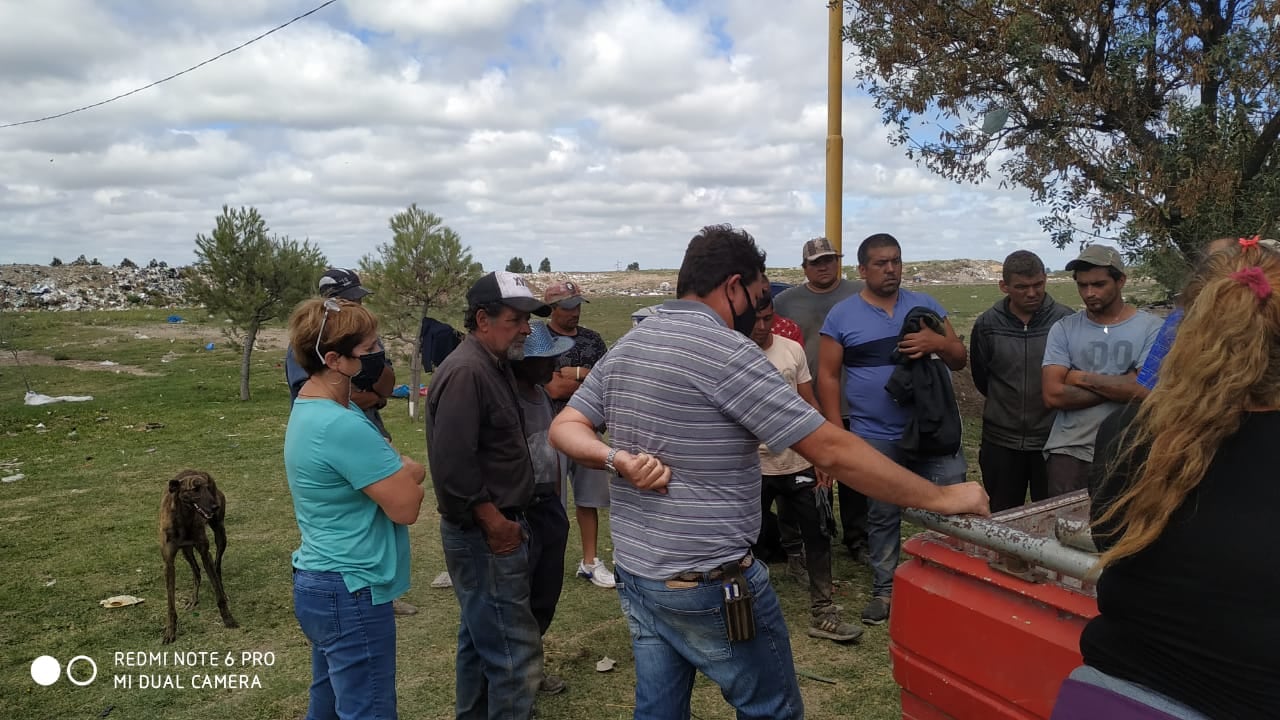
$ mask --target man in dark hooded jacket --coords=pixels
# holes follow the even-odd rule
[[[970,342],[970,368],[976,388],[985,396],[979,463],[993,513],[1024,504],[1029,488],[1032,501],[1048,498],[1046,462],[1042,452],[1056,412],[1043,404],[1041,389],[1041,366],[1049,330],[1059,320],[1073,313],[1072,309],[1056,302],[1046,292],[1046,271],[1040,258],[1030,251],[1018,250],[1004,260],[1000,289],[1006,295],[976,319]]]

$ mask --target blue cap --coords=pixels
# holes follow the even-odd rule
[[[524,358],[538,357],[549,358],[562,355],[573,347],[574,342],[571,338],[553,335],[544,322],[531,322],[531,333],[525,340],[523,350]]]

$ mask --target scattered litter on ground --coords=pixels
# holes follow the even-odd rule
[[[109,360],[104,360],[99,363],[99,365],[108,367],[118,365],[114,362]]]
[[[596,670],[601,673],[608,672],[614,669],[616,665],[616,661],[606,656],[596,663]]]
[[[31,391],[27,391],[24,397],[24,404],[32,406],[37,406],[51,404],[61,402],[83,402],[93,400],[93,396],[49,396]]]
[[[56,579],[51,579],[44,583],[44,587],[51,587],[56,584]]]
[[[105,608],[113,608],[124,607],[143,603],[144,599],[129,595],[116,595],[100,601],[100,605]]]
[[[144,429],[148,431],[164,428],[166,426],[162,423],[154,422],[150,422],[145,424]]]
[[[181,355],[172,351],[170,351],[160,358],[160,363],[169,363],[181,356]]]
[[[167,322],[173,324],[182,323],[186,321],[180,316],[175,314],[167,317]]]
[[[21,473],[16,474],[12,475],[6,477],[0,478],[0,483],[12,483],[17,482],[23,480],[26,476]]]
[[[211,351],[215,349],[215,344],[211,342],[204,346],[205,351]]]
[[[142,333],[136,333],[132,336],[136,339],[150,339],[150,337],[149,336]]]
[[[432,588],[440,589],[451,588],[453,584],[451,577],[447,571],[443,571],[434,578],[430,584]]]

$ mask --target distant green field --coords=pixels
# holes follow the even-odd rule
[[[73,313],[4,313],[0,318],[0,426],[0,477],[22,472],[24,479],[0,485],[0,549],[5,571],[0,577],[0,718],[299,718],[305,713],[310,655],[291,611],[289,555],[299,542],[280,454],[289,407],[278,345],[253,352],[250,402],[238,401],[240,351],[222,336],[222,323],[201,322],[198,310],[177,311],[197,321],[176,327],[164,323],[171,310]],[[207,587],[197,611],[181,611],[176,645],[160,645],[165,600],[155,521],[166,479],[187,467],[209,470],[227,495],[230,544],[225,563],[226,586],[240,630],[221,628]],[[549,669],[568,678],[569,692],[540,701],[541,718],[630,718],[634,675],[627,630],[613,595],[570,577],[547,641]],[[451,592],[427,587],[443,566],[436,514],[428,508],[413,529],[413,587],[407,598],[423,611],[399,622],[399,701],[404,718],[452,718],[453,665],[458,608]],[[886,719],[901,716],[887,656],[887,626],[869,629],[858,646],[841,647],[806,637],[807,592],[791,581],[776,580],[790,627],[797,667],[838,681],[834,685],[801,680],[809,718]],[[271,654],[271,665],[223,667],[126,666],[115,653],[168,650]],[[613,341],[631,327],[630,313],[662,298],[602,295],[586,305],[583,322]],[[29,677],[30,664],[40,654],[66,661],[83,654],[98,663],[98,679],[84,688],[62,681],[42,688]],[[961,333],[999,294],[993,286],[924,287],[948,307]],[[178,675],[189,687],[191,675],[254,675],[261,687],[245,689],[139,689],[141,675]],[[425,451],[420,424],[408,418],[406,401],[396,399],[384,414],[399,450],[422,459]],[[870,577],[837,552],[837,600],[852,615],[866,602]],[[724,718],[732,715],[714,687],[700,680],[694,693],[696,718]],[[21,400],[28,385],[47,395],[93,395],[91,402],[28,407]],[[107,610],[98,601],[118,593],[140,596],[144,604]],[[612,673],[595,673],[595,662],[606,655],[620,662]],[[567,569],[571,575],[581,551],[571,530]],[[179,562],[179,602],[189,593],[190,577]],[[11,349],[62,361],[52,365],[28,355],[15,366]],[[968,445],[977,443],[976,423],[969,422]],[[116,372],[123,366],[135,367],[147,375]],[[83,680],[88,668],[82,660],[75,675]],[[606,531],[603,556],[611,554]]]

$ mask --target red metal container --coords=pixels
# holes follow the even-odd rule
[[[895,679],[900,686],[903,718],[913,720],[1029,720],[1049,718],[1060,684],[1081,661],[1078,638],[1086,622],[1098,614],[1092,583],[1086,580],[1094,560],[1086,530],[1082,535],[1089,502],[1083,491],[980,519],[947,518],[927,513],[908,513],[911,519],[933,529],[913,537],[903,545],[910,558],[896,572],[890,626],[890,651]]]

